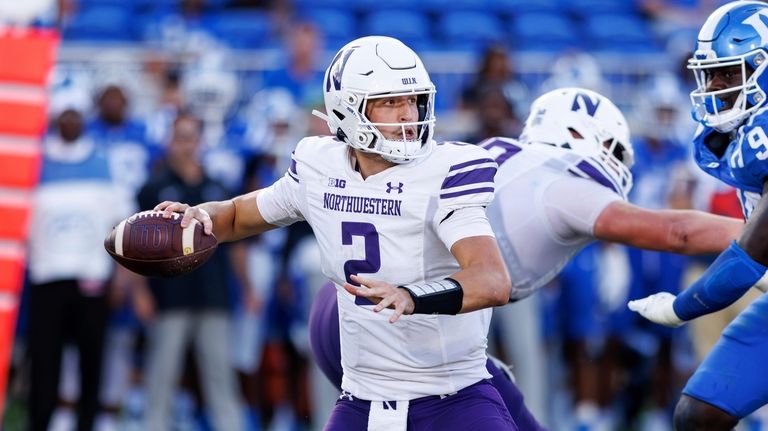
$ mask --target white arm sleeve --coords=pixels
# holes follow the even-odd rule
[[[554,234],[564,240],[586,235],[593,236],[595,221],[605,208],[611,203],[622,199],[620,195],[592,180],[574,177],[565,177],[552,183],[544,193],[543,202],[544,210]]]
[[[438,225],[437,230],[438,235],[449,251],[454,243],[463,238],[475,236],[488,236],[495,237],[487,218],[485,209],[481,207],[467,207],[456,210],[448,217]]]
[[[286,226],[296,222],[304,220],[299,199],[301,187],[300,183],[287,172],[284,176],[270,186],[263,189],[257,194],[257,206],[264,220],[271,224],[278,226]]]

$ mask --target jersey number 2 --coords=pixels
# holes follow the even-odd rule
[[[359,259],[347,260],[344,264],[344,269],[346,281],[351,284],[356,286],[359,284],[351,280],[350,275],[361,273],[374,273],[378,272],[381,266],[380,254],[379,237],[378,233],[374,225],[370,223],[356,222],[342,222],[341,228],[343,245],[353,245],[353,237],[358,236],[363,237],[365,254],[364,259]],[[373,305],[373,303],[366,298],[360,297],[356,297],[355,302],[358,305]]]

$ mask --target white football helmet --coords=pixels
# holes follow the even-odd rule
[[[561,88],[544,94],[534,101],[520,137],[520,142],[545,144],[574,151],[589,161],[598,163],[619,187],[626,197],[632,186],[632,175],[630,169],[634,162],[634,153],[630,141],[630,134],[626,119],[619,109],[607,98],[593,91],[581,88]]]
[[[406,163],[429,154],[433,145],[432,140],[435,120],[434,111],[435,87],[421,61],[415,52],[397,39],[380,36],[368,36],[350,42],[336,54],[325,74],[323,86],[326,113],[312,112],[326,121],[332,134],[355,149],[381,155],[385,160],[395,163]],[[365,115],[367,103],[373,99],[410,95],[417,95],[418,120],[414,122],[392,123],[373,123]],[[377,127],[400,127],[403,139],[387,139]],[[406,129],[416,126],[415,138],[408,139]]]
[[[715,10],[709,17],[700,30],[694,55],[688,62],[688,68],[694,72],[698,87],[690,95],[693,106],[693,117],[699,122],[720,132],[730,132],[740,125],[753,113],[765,105],[768,88],[768,73],[764,73],[768,63],[768,44],[766,40],[767,27],[764,19],[768,17],[768,4],[756,1],[730,2]],[[709,88],[711,75],[717,68],[727,68],[739,65],[741,69],[741,83],[736,86],[713,90]],[[731,102],[727,99],[736,98]]]

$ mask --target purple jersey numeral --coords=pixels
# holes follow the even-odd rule
[[[369,274],[378,272],[381,266],[379,242],[379,236],[374,225],[369,223],[355,222],[342,222],[342,245],[352,245],[354,235],[364,237],[365,245],[365,258],[361,260],[349,260],[344,263],[344,271],[347,282],[358,287],[359,284],[351,280],[350,275],[355,274],[364,273]],[[374,305],[371,301],[366,298],[360,297],[356,297],[355,302],[358,305]]]
[[[500,166],[507,160],[514,155],[518,153],[521,149],[518,145],[508,142],[496,139],[490,139],[480,143],[479,145],[487,150],[494,148],[500,148],[504,151],[496,157],[494,161]]]

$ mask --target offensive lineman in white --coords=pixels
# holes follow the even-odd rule
[[[552,279],[577,252],[595,239],[626,244],[633,247],[687,254],[715,253],[727,247],[730,240],[739,234],[743,226],[743,221],[692,210],[654,210],[642,208],[627,202],[627,197],[632,185],[633,151],[630,142],[630,133],[623,114],[608,98],[589,90],[580,88],[562,88],[544,94],[534,102],[519,141],[505,137],[489,138],[478,145],[490,151],[500,167],[496,177],[497,197],[487,211],[514,284],[510,299],[514,301],[527,297]]]
[[[326,73],[324,84],[326,112],[323,116],[334,136],[304,138],[297,146],[288,173],[271,186],[224,202],[209,202],[193,207],[177,202],[162,202],[155,207],[170,216],[172,212],[184,212],[183,227],[196,218],[221,241],[231,241],[301,220],[311,223],[320,247],[324,274],[336,283],[339,308],[344,393],[337,403],[325,430],[399,430],[412,429],[517,430],[498,393],[488,382],[485,352],[491,307],[507,303],[512,286],[484,210],[493,199],[496,164],[486,151],[472,145],[433,142],[435,88],[416,53],[394,38],[368,37],[351,42],[337,53]]]

